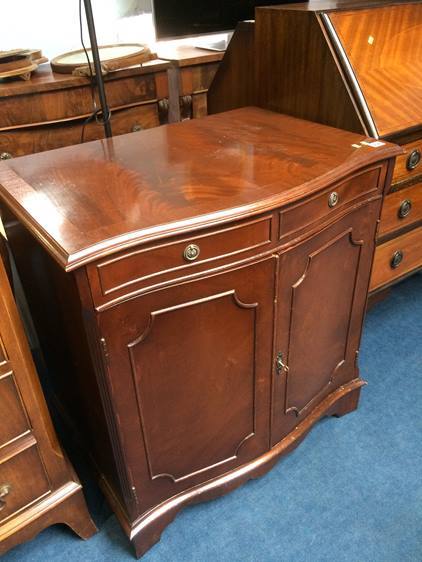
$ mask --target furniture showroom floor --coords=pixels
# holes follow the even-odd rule
[[[367,316],[360,360],[361,374],[369,383],[363,390],[360,407],[357,411],[340,419],[326,418],[315,427],[308,438],[289,456],[277,464],[267,475],[240,488],[228,496],[184,510],[164,532],[160,542],[143,557],[144,562],[278,561],[283,562],[421,562],[422,555],[422,274],[418,274],[394,287],[389,298],[375,306]],[[2,558],[2,562],[33,562],[130,561],[135,559],[129,544],[92,481],[84,476],[86,469],[77,459],[73,459],[85,486],[88,504],[100,529],[99,533],[87,542],[81,541],[66,528],[59,526],[47,529],[34,540],[11,551]]]

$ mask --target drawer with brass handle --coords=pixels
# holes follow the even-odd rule
[[[333,185],[330,189],[324,191],[318,194],[311,199],[283,209],[280,213],[280,240],[287,240],[294,236],[298,235],[313,224],[325,219],[353,204],[358,200],[364,197],[375,196],[379,193],[379,185],[382,185],[382,179],[386,169],[379,167],[375,167],[348,179],[340,184]]]
[[[422,226],[405,234],[378,246],[376,250],[370,288],[371,291],[388,284],[410,272],[422,267],[422,246],[420,242],[422,238]]]
[[[27,507],[50,492],[50,485],[37,449],[36,443],[33,445],[0,463],[0,521],[6,519],[10,516]],[[28,475],[25,479],[22,475]]]
[[[98,305],[140,289],[145,290],[162,283],[177,279],[229,261],[241,260],[260,248],[264,249],[271,244],[273,214],[239,222],[237,225],[226,228],[210,229],[191,238],[187,235],[135,250],[126,251],[89,266],[88,271],[95,301]]]
[[[388,194],[385,198],[381,215],[381,221],[379,231],[379,237],[391,234],[403,228],[416,223],[422,220],[422,182],[399,191]]]
[[[422,139],[410,143],[403,146],[406,152],[404,154],[397,157],[396,163],[393,175],[393,187],[394,184],[420,175],[422,178]]]
[[[50,125],[22,128],[0,132],[0,159],[9,159],[13,156],[20,156],[80,143],[84,119],[69,120]],[[114,136],[125,134],[159,126],[158,106],[156,102],[112,111],[113,125],[113,132]],[[104,131],[102,126],[94,121],[85,125],[84,134],[84,140],[89,141],[103,138]]]

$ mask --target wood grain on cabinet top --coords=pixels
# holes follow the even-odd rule
[[[64,269],[71,270],[98,258],[139,243],[238,219],[276,208],[310,194],[365,166],[402,153],[399,147],[386,143],[378,147],[359,144],[366,139],[362,136],[255,108],[244,108],[198,120],[170,125],[141,132],[18,158],[3,163],[0,167],[0,197],[20,220],[44,245]]]

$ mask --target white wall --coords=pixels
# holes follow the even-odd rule
[[[50,58],[67,51],[81,48],[79,26],[79,0],[0,0],[0,50],[6,50],[18,48],[41,48],[44,54]],[[139,15],[135,17],[119,18],[119,0],[92,0],[93,9],[99,45],[121,42],[153,43],[155,37],[151,14]],[[84,36],[85,42],[89,46],[89,37],[85,26]],[[82,2],[83,21],[85,22],[85,16]]]

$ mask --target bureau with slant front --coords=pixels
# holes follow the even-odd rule
[[[422,268],[421,236],[422,206],[422,0],[319,0],[312,2],[296,2],[256,8],[255,21],[242,22],[237,28],[208,92],[209,114],[249,105],[256,105],[263,108],[370,136],[379,140],[397,143],[403,147],[403,154],[398,156],[390,189],[385,194],[370,290],[374,296]]]
[[[221,495],[268,470],[278,458],[296,446],[321,416],[346,414],[356,408],[363,381],[359,375],[357,360],[383,192],[387,190],[398,147],[387,143],[373,144],[369,138],[254,108],[248,108],[141,133],[17,159],[0,168],[0,197],[17,219],[8,225],[8,235],[60,403],[79,430],[97,469],[104,492],[140,556],[158,540],[163,529],[185,505]]]

